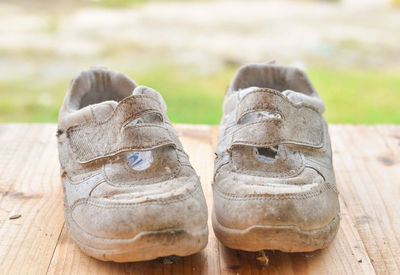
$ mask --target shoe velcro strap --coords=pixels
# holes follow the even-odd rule
[[[294,104],[287,98],[279,92],[271,89],[259,89],[245,95],[240,102],[238,107],[237,118],[238,123],[247,114],[258,111],[265,111],[276,115],[269,118],[254,121],[239,125],[237,129],[233,131],[232,146],[243,145],[261,147],[274,146],[280,144],[293,144],[317,148],[323,147],[323,125],[324,121],[320,113],[310,107],[299,104]]]
[[[104,158],[113,156],[120,153],[133,150],[138,151],[150,150],[164,146],[172,146],[176,147],[180,144],[175,134],[166,127],[160,124],[140,123],[132,125],[130,122],[147,114],[156,113],[162,117],[162,110],[159,102],[155,99],[151,97],[143,95],[133,95],[121,101],[116,108],[110,117],[104,121],[99,122],[95,119],[79,125],[70,127],[67,131],[67,136],[69,144],[76,159],[79,163],[85,163]]]

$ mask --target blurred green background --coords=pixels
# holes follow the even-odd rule
[[[280,64],[297,66],[305,69],[325,102],[327,109],[325,116],[330,123],[400,123],[400,15],[398,1],[374,0],[312,1],[162,1],[118,0],[86,1],[15,0],[0,2],[0,122],[57,122],[58,112],[70,81],[78,72],[91,66],[103,66],[124,72],[139,84],[149,86],[159,91],[167,102],[169,118],[176,123],[196,123],[219,124],[224,93],[237,68],[242,64],[275,60]]]

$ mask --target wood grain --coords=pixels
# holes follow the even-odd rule
[[[60,184],[55,133],[56,126],[52,124],[7,124],[0,127],[0,274],[197,274],[375,274],[400,274],[400,178],[400,126],[391,125],[367,126],[335,125],[330,126],[338,188],[340,192],[341,214],[342,219],[337,238],[327,249],[311,253],[284,253],[276,251],[267,251],[269,262],[266,267],[258,260],[259,254],[232,250],[221,245],[215,237],[210,223],[209,243],[205,250],[195,255],[177,259],[171,264],[162,259],[146,262],[122,264],[98,261],[85,255],[72,243],[64,226],[62,189]],[[212,209],[212,187],[214,150],[219,128],[202,125],[177,125],[176,129],[195,169],[200,176],[210,213]],[[8,219],[15,214],[22,214],[19,219]]]
[[[399,148],[400,126],[361,126],[339,125],[330,128],[333,142],[334,162],[338,183],[343,200],[352,216],[352,221],[358,232],[375,269],[378,274],[400,274],[400,164],[400,153]]]
[[[0,126],[0,273],[21,274],[45,274],[57,243],[64,222],[63,211],[63,201],[56,147],[56,125],[42,125],[13,124]],[[20,214],[21,218],[10,220],[10,215]]]

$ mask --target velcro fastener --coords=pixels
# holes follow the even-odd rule
[[[162,112],[161,107],[157,100],[145,95],[134,95],[125,99],[119,103],[114,111],[106,121],[99,122],[94,119],[78,126],[73,126],[67,129],[67,137],[69,144],[76,159],[80,163],[86,163],[103,158],[112,156],[122,152],[134,150],[138,151],[151,150],[159,147],[168,145],[176,147],[177,137],[173,137],[167,127],[157,124],[141,123],[134,125],[128,123],[148,113],[158,113],[162,116]]]
[[[266,111],[280,114],[280,118],[276,117],[272,118],[259,120],[240,125],[233,133],[231,146],[244,145],[260,147],[274,146],[280,144],[293,144],[317,148],[322,148],[324,139],[323,126],[324,121],[320,113],[309,107],[298,104],[294,104],[278,91],[267,89],[260,89],[249,93],[244,96],[238,106],[237,121],[239,122],[242,117],[249,113],[256,111]]]

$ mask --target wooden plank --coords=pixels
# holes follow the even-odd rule
[[[212,134],[212,128],[209,126],[196,125],[192,126],[186,126],[182,125],[177,127],[177,131],[182,134],[180,137],[185,150],[189,156],[191,163],[199,176],[202,184],[203,191],[205,195],[207,203],[209,216],[208,222],[209,228],[209,241],[205,250],[201,253],[198,253],[201,255],[204,266],[193,266],[198,272],[194,274],[218,274],[220,270],[219,255],[219,250],[218,243],[212,229],[211,220],[211,214],[213,202],[212,195],[212,188],[211,184],[213,179],[214,153]]]
[[[359,233],[375,269],[378,274],[400,274],[400,166],[400,126],[359,126],[340,125],[330,127],[333,143],[335,166],[342,196],[349,211],[353,216],[353,222]]]
[[[334,161],[342,211],[342,221],[337,237],[329,248],[312,253],[285,253],[268,251],[269,265],[263,268],[257,260],[258,254],[231,250],[221,245],[215,237],[210,223],[209,244],[205,250],[195,255],[182,258],[172,264],[163,264],[160,260],[138,263],[121,264],[97,261],[81,253],[78,247],[72,243],[63,225],[63,199],[60,182],[55,135],[55,125],[34,125],[0,125],[0,274],[35,274],[86,273],[115,274],[129,273],[136,274],[320,274],[336,274],[340,273],[359,274],[373,274],[375,269],[379,274],[390,273],[394,274],[399,273],[400,259],[400,204],[396,203],[400,200],[400,126],[356,126],[336,125],[330,126],[334,155]],[[218,132],[218,127],[178,125],[177,130],[194,167],[200,176],[210,212],[212,208],[212,194],[211,183],[213,175],[213,154]],[[23,214],[18,220],[8,220],[12,214]]]
[[[64,222],[62,198],[62,192],[59,173],[55,134],[57,127],[53,124],[30,125],[24,124],[9,124],[0,126],[0,274],[42,274],[46,272]],[[15,214],[21,214],[20,218],[12,220],[8,218]]]

